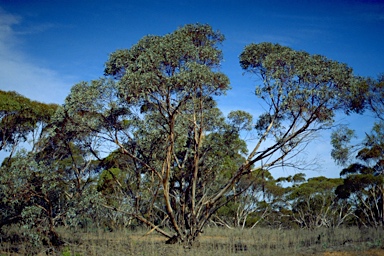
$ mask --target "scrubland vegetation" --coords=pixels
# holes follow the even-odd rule
[[[230,89],[228,77],[219,70],[223,56],[219,46],[224,40],[224,35],[207,25],[194,24],[185,26],[165,36],[146,36],[129,49],[118,50],[110,55],[105,65],[104,77],[88,82],[81,82],[73,86],[63,105],[47,104],[33,101],[15,92],[0,91],[0,151],[7,154],[0,168],[0,237],[2,254],[117,255],[229,255],[240,252],[247,255],[277,255],[322,253],[334,250],[365,252],[371,248],[378,250],[382,247],[381,237],[384,225],[384,75],[376,79],[357,76],[349,65],[273,43],[249,44],[240,55],[240,65],[245,73],[256,78],[254,111],[260,116],[237,109],[224,116],[215,101]],[[332,157],[340,166],[340,178],[317,177],[306,179],[305,172],[311,168],[311,163],[300,155],[320,132],[329,129],[334,131],[328,143],[333,146]],[[334,121],[336,114],[370,114],[376,121],[364,138],[356,138],[351,127],[337,126]],[[272,177],[270,170],[284,167],[296,169],[296,174],[286,177]],[[252,139],[250,144],[242,137],[245,133]]]
[[[79,230],[75,232],[63,229],[59,231],[66,242],[59,248],[36,248],[32,250],[28,241],[17,245],[6,242],[1,243],[0,255],[25,255],[29,253],[35,255],[43,255],[50,254],[67,256],[72,255],[80,256],[81,255],[99,256],[116,255],[199,255],[258,255],[262,256],[283,255],[382,255],[384,251],[383,229],[350,227],[333,229],[321,228],[315,230],[301,229],[280,230],[267,228],[245,229],[208,228],[200,237],[198,243],[191,247],[187,248],[181,244],[165,244],[166,238],[154,233],[145,235],[148,230],[122,230],[112,232],[98,229],[90,230]]]

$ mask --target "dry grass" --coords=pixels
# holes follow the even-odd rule
[[[183,255],[187,256],[200,255],[214,256],[237,255],[255,255],[262,256],[277,255],[281,256],[288,255],[314,255],[335,256],[384,255],[384,229],[373,229],[343,228],[332,230],[328,229],[312,230],[274,230],[262,228],[257,228],[253,230],[232,230],[217,228],[208,228],[199,239],[199,245],[187,250],[181,245],[165,245],[165,238],[153,233],[145,237],[146,230],[136,231],[127,231],[106,232],[99,230],[91,232],[73,232],[66,230],[60,231],[66,243],[60,250],[50,250],[47,254],[69,256],[83,256],[88,255],[92,256],[125,255]],[[1,244],[0,255],[26,255],[27,245],[18,245],[18,254],[14,251],[15,245]],[[42,249],[39,255],[46,255],[47,251]]]

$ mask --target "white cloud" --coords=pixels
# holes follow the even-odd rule
[[[23,52],[23,42],[19,34],[32,33],[37,33],[46,27],[51,27],[46,25],[40,25],[36,28],[32,28],[28,31],[15,31],[14,28],[17,25],[22,25],[22,17],[5,12],[0,6],[0,89],[7,91],[15,91],[31,99],[49,103],[63,103],[64,99],[69,92],[69,89],[73,83],[68,77],[64,77],[55,70],[45,67],[40,64],[35,62],[27,53]]]

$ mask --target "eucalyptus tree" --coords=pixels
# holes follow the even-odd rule
[[[224,39],[224,35],[207,25],[185,25],[171,34],[160,36],[146,36],[129,49],[118,50],[110,55],[105,67],[105,73],[109,78],[75,85],[67,98],[64,108],[67,117],[61,120],[71,120],[74,136],[82,141],[82,132],[100,142],[99,150],[93,150],[94,143],[86,143],[94,156],[101,159],[101,152],[109,147],[113,151],[117,149],[132,160],[122,171],[137,173],[131,176],[137,180],[138,196],[141,205],[146,205],[145,210],[134,208],[126,213],[168,237],[185,244],[192,244],[218,209],[247,190],[238,185],[255,171],[288,164],[287,160],[297,154],[310,140],[316,131],[330,127],[336,110],[359,111],[359,102],[355,96],[360,91],[350,68],[343,64],[328,60],[324,57],[295,51],[287,47],[265,43],[247,46],[240,57],[241,66],[247,71],[261,75],[264,84],[256,88],[256,96],[265,101],[267,112],[260,116],[255,126],[260,138],[253,150],[248,154],[244,142],[238,138],[241,130],[252,128],[252,116],[242,111],[233,112],[225,119],[216,105],[215,98],[225,93],[229,88],[229,79],[219,71],[222,53],[218,46]],[[120,178],[116,177],[116,183],[130,201],[125,184],[118,182]],[[175,234],[168,234],[163,227],[168,224]],[[273,141],[272,145],[263,143],[268,139]],[[152,197],[146,197],[144,190]]]
[[[0,226],[2,239],[7,239],[6,230],[14,225],[21,227],[17,231],[17,236],[22,239],[26,239],[31,242],[32,247],[35,249],[44,243],[56,246],[61,245],[62,242],[56,230],[57,224],[61,222],[62,217],[66,213],[64,209],[66,203],[64,191],[60,176],[58,172],[52,171],[52,166],[47,166],[43,163],[36,162],[33,155],[24,151],[16,153],[14,157],[0,168],[0,194],[2,198],[0,205],[1,209],[0,218]]]
[[[94,177],[100,170],[99,164],[101,159],[97,159],[97,153],[93,150],[97,150],[97,146],[98,142],[89,129],[90,127],[81,126],[79,121],[75,120],[76,116],[71,116],[70,110],[60,107],[56,112],[49,127],[49,135],[41,144],[40,149],[36,155],[36,158],[47,165],[56,165],[63,179],[71,189],[65,192],[71,197],[81,197],[84,190],[94,182]],[[87,117],[82,117],[86,119]]]
[[[199,234],[218,205],[211,205],[210,200],[211,192],[220,188],[220,183],[214,183],[219,179],[224,179],[221,173],[227,156],[237,157],[246,147],[238,138],[239,129],[249,116],[239,113],[231,115],[232,124],[226,124],[212,97],[222,95],[229,87],[228,78],[217,70],[223,55],[217,46],[224,38],[222,34],[205,25],[188,25],[166,36],[146,36],[129,50],[119,50],[113,53],[106,64],[105,73],[115,79],[94,81],[90,84],[80,84],[75,86],[67,99],[64,108],[78,119],[73,127],[79,127],[76,123],[81,123],[88,128],[83,131],[97,132],[99,137],[118,147],[120,151],[132,159],[131,170],[137,173],[136,180],[140,179],[140,197],[144,194],[143,189],[148,189],[152,198],[147,202],[140,202],[148,206],[146,210],[128,212],[134,217],[168,237],[174,236],[164,231],[159,224],[167,222],[174,231],[177,239],[185,243],[191,243]],[[150,218],[155,210],[161,219],[154,220]],[[223,159],[217,158],[212,152],[223,153]],[[217,143],[225,147],[220,149]]]
[[[0,91],[0,151],[5,150],[10,151],[10,158],[15,153],[17,146],[29,139],[32,141],[31,149],[34,150],[50,122],[52,117],[58,106],[54,104],[47,104],[33,101],[15,92]]]
[[[0,206],[0,218],[1,240],[4,236],[3,231],[15,224],[19,225],[22,227],[18,235],[22,236],[26,235],[28,239],[32,239],[32,241],[37,243],[41,242],[43,237],[47,243],[52,243],[56,244],[60,242],[58,236],[54,230],[55,220],[61,214],[56,212],[56,209],[60,208],[58,201],[60,188],[57,178],[53,172],[51,175],[49,167],[39,164],[34,155],[40,150],[44,140],[48,137],[48,131],[53,115],[59,106],[54,104],[49,104],[33,101],[15,92],[10,92],[0,91],[0,151],[2,150],[10,152],[8,156],[3,162],[0,168],[0,195],[1,199]]]
[[[92,208],[85,206],[84,202],[92,196],[88,192],[82,199],[84,208],[73,209],[81,204],[74,204],[75,198],[74,194],[83,191],[73,181],[84,180],[83,176],[75,178],[69,172],[77,163],[84,162],[84,151],[74,144],[63,138],[65,126],[57,123],[58,115],[62,109],[56,104],[47,104],[33,101],[14,92],[0,92],[0,111],[1,115],[0,126],[1,143],[0,150],[9,150],[11,155],[3,161],[0,171],[0,195],[2,199],[0,205],[0,226],[3,231],[15,224],[22,227],[17,235],[31,239],[37,246],[44,242],[50,245],[59,245],[61,241],[55,230],[56,225],[67,224],[67,220],[73,219],[74,213]],[[88,162],[88,170],[97,168],[95,162]],[[62,145],[70,145],[71,152],[66,151]],[[66,218],[72,214],[71,218]]]
[[[236,189],[239,196],[235,197],[232,201],[220,208],[217,213],[213,217],[213,222],[217,225],[222,225],[231,228],[235,227],[243,229],[247,227],[251,229],[262,223],[268,223],[268,225],[274,225],[277,220],[273,215],[279,212],[281,207],[285,188],[279,185],[268,170],[259,169],[254,171],[240,180],[234,189]]]
[[[332,154],[337,163],[344,164],[345,168],[339,173],[343,179],[343,183],[336,189],[336,193],[340,201],[346,201],[353,206],[358,225],[368,225],[377,227],[384,225],[384,178],[383,174],[384,168],[384,160],[383,156],[384,148],[384,123],[380,121],[375,123],[370,133],[366,133],[366,137],[361,145],[352,145],[347,144],[354,134],[352,130],[344,127],[343,131],[336,130],[333,134],[332,139],[334,147]],[[351,149],[356,146],[358,149]]]
[[[353,214],[353,206],[347,202],[338,201],[335,193],[336,189],[343,183],[343,180],[339,178],[328,178],[322,176],[311,178],[299,185],[289,187],[286,191],[286,201],[292,210],[291,219],[299,225],[300,227],[313,229],[319,227],[337,227],[343,224],[352,218]]]
[[[384,150],[384,114],[383,116],[384,103],[383,99],[384,91],[383,75],[381,75],[375,80],[370,78],[366,79],[364,84],[368,90],[364,95],[366,100],[365,104],[366,110],[374,114],[375,121],[370,131],[365,133],[365,138],[355,145],[351,143],[352,139],[356,139],[355,131],[347,127],[342,127],[333,132],[331,141],[333,148],[331,154],[336,163],[344,167],[340,174],[344,181],[337,189],[336,192],[340,200],[345,200],[352,205],[359,225],[383,226],[384,222],[384,205],[383,201],[384,195],[384,160],[383,156]]]

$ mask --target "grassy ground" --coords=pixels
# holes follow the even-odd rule
[[[67,243],[59,250],[46,251],[42,249],[38,255],[50,254],[55,255],[72,256],[98,255],[102,256],[115,255],[181,255],[185,256],[200,255],[214,256],[237,255],[277,255],[281,256],[288,255],[324,255],[328,256],[367,255],[384,255],[384,230],[350,228],[312,230],[275,230],[260,228],[249,230],[233,230],[217,228],[207,228],[200,238],[199,245],[187,250],[180,245],[168,245],[164,243],[166,239],[154,233],[145,236],[146,230],[138,231],[127,231],[105,232],[99,230],[91,232],[73,232],[63,229],[61,233]],[[0,255],[25,255],[28,249],[28,244],[18,246],[2,243],[0,249]]]

